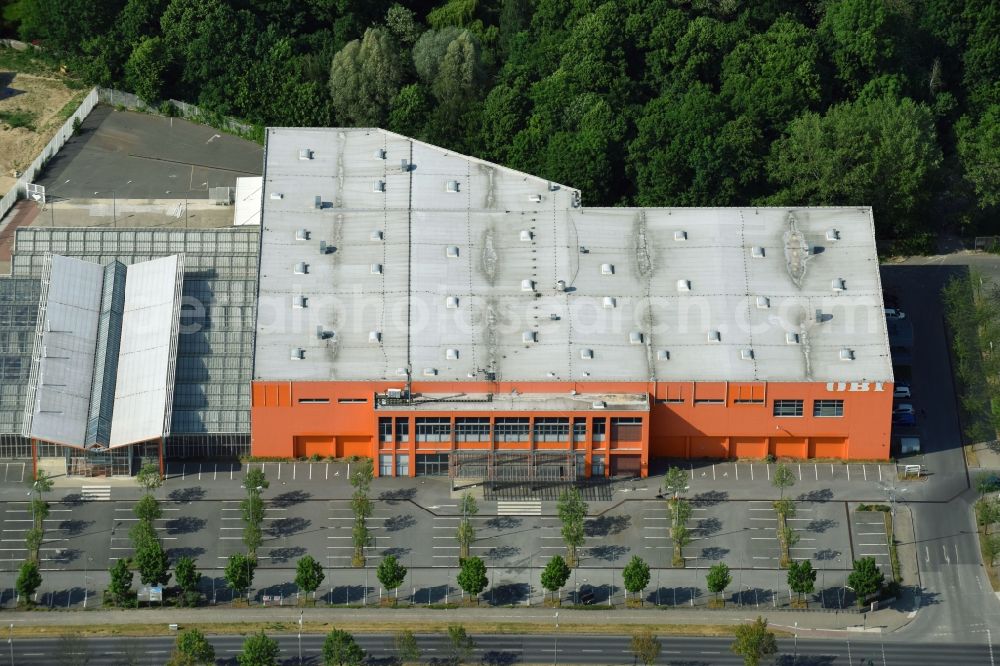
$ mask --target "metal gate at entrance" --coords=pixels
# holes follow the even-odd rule
[[[566,487],[577,486],[587,500],[611,500],[611,483],[604,478],[583,479],[583,457],[574,452],[526,451],[507,452],[489,451],[452,451],[449,456],[448,467],[453,487],[457,489],[463,486],[482,485],[485,499],[489,501],[533,499],[555,501]]]
[[[68,476],[95,477],[126,476],[132,473],[132,447],[124,447],[120,449],[113,449],[93,451],[76,450],[66,447],[66,467]]]

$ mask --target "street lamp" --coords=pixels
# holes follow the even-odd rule
[[[113,226],[116,226],[116,190],[108,190],[112,193],[113,203]],[[101,193],[103,191],[95,191],[94,194],[95,196]]]
[[[302,663],[302,649],[301,640],[302,636],[303,616],[303,610],[300,610],[300,614],[298,622],[298,664],[301,665]]]
[[[553,665],[557,664],[558,640],[558,626],[559,628],[558,620],[559,614],[557,611],[554,616],[555,624],[554,640],[553,655]]]

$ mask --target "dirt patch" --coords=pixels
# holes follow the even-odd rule
[[[31,127],[13,127],[0,119],[0,193],[6,193],[15,182],[13,170],[22,171],[34,159],[63,123],[68,115],[63,113],[66,106],[75,98],[83,99],[87,92],[70,89],[60,78],[16,72],[5,88],[0,93],[0,117],[16,117],[29,119]]]

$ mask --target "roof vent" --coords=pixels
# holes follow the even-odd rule
[[[380,230],[373,230],[370,234],[370,241],[383,241],[383,232]]]
[[[326,340],[335,337],[335,332],[331,330],[327,330],[322,327],[324,326],[317,326],[316,333],[318,339],[322,340]]]
[[[411,167],[409,161],[410,160],[403,158],[405,159],[401,159],[400,166],[400,171],[405,172],[409,172]]]
[[[592,349],[580,349],[580,355],[581,359],[593,359],[594,355]]]
[[[313,159],[313,151],[310,149],[300,149],[298,154],[300,160],[309,160]]]
[[[846,284],[844,278],[837,278],[831,281],[831,289],[834,291],[842,291],[846,290]]]
[[[372,191],[378,193],[385,192],[385,181],[377,179],[372,181]]]
[[[657,350],[657,361],[668,361],[670,358],[670,351],[663,349]]]
[[[302,348],[296,347],[291,349],[290,356],[290,360],[304,360],[305,350]]]
[[[448,246],[446,249],[446,258],[459,258],[459,246]]]
[[[386,159],[386,150],[382,148],[374,150],[374,158],[377,159],[382,159],[382,160]]]
[[[840,231],[834,228],[832,228],[827,230],[825,236],[827,241],[836,241],[840,239]]]
[[[282,200],[283,198],[283,194],[278,192],[272,192],[270,195],[270,199],[273,200]]]
[[[295,235],[295,240],[300,241],[305,241],[309,240],[310,233],[306,228],[296,230]]]
[[[556,373],[550,371],[545,375],[549,378],[554,378],[556,377]]]
[[[603,299],[603,307],[606,309],[612,309],[616,307],[616,297],[606,296]]]
[[[520,241],[527,242],[532,241],[533,233],[529,230],[521,230],[519,235]]]
[[[768,309],[770,306],[770,299],[765,296],[756,296],[756,307],[759,309]]]
[[[292,307],[296,309],[303,309],[307,307],[307,299],[305,296],[297,295],[292,298]]]
[[[529,279],[525,279],[521,281],[521,291],[528,292],[534,291],[534,281]]]
[[[691,281],[684,279],[679,279],[676,284],[677,292],[687,292],[691,291]]]
[[[752,246],[752,258],[765,258],[765,251],[764,247],[758,246]]]
[[[308,265],[304,262],[299,262],[294,265],[293,269],[293,273],[301,275],[308,273]]]
[[[459,304],[459,299],[454,296],[448,296],[446,299],[446,308],[451,309],[457,309]]]
[[[533,203],[540,203],[543,199],[542,195],[538,194],[532,194],[534,195],[529,195],[529,201]]]
[[[674,231],[674,241],[686,241],[688,237],[687,232],[682,230]]]
[[[332,251],[333,247],[327,245],[326,241],[319,241],[319,254],[324,255]]]
[[[606,407],[606,402],[602,401],[594,401],[592,404],[592,408],[595,409],[605,409]]]
[[[848,348],[842,348],[839,353],[839,357],[841,361],[852,361],[856,358],[853,350]]]
[[[370,267],[371,274],[382,274],[382,265],[377,263],[373,263]]]
[[[742,360],[754,360],[754,353],[753,349],[747,348],[743,348],[745,349],[741,349],[740,355]]]
[[[447,181],[446,188],[447,193],[458,193],[460,189],[460,185],[459,181],[455,180]]]
[[[785,337],[786,341],[786,344],[795,345],[799,344],[800,340],[799,334],[792,332],[787,332]]]
[[[424,368],[422,374],[425,376],[432,377],[437,375],[437,368],[428,367]]]
[[[562,292],[566,292],[567,286],[565,280],[557,280],[555,286],[556,290]]]
[[[449,360],[457,360],[459,357],[459,349],[450,348],[446,350],[446,358]]]
[[[526,331],[522,333],[522,342],[527,344],[533,343],[537,341],[537,336],[536,332],[532,331]]]
[[[322,196],[320,195],[315,195],[314,200],[314,208],[317,209],[322,209],[323,207]]]
[[[710,342],[721,342],[721,334],[719,330],[709,330],[707,336],[707,340]]]
[[[379,344],[381,341],[381,335],[380,331],[374,330],[369,332],[368,341],[372,344]]]
[[[396,369],[395,374],[398,376],[407,376],[408,374],[407,368],[403,367],[400,367]]]
[[[609,263],[601,264],[601,275],[614,275],[614,266]]]
[[[638,345],[643,343],[643,336],[642,332],[638,331],[633,331],[629,333],[629,343],[634,345]]]

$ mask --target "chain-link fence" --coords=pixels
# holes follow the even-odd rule
[[[99,88],[100,102],[117,107],[158,115],[173,115],[196,122],[212,126],[232,134],[255,141],[260,141],[262,134],[262,129],[251,124],[245,123],[226,116],[206,111],[195,105],[172,99],[165,100],[158,106],[153,106],[134,94],[109,88]]]

